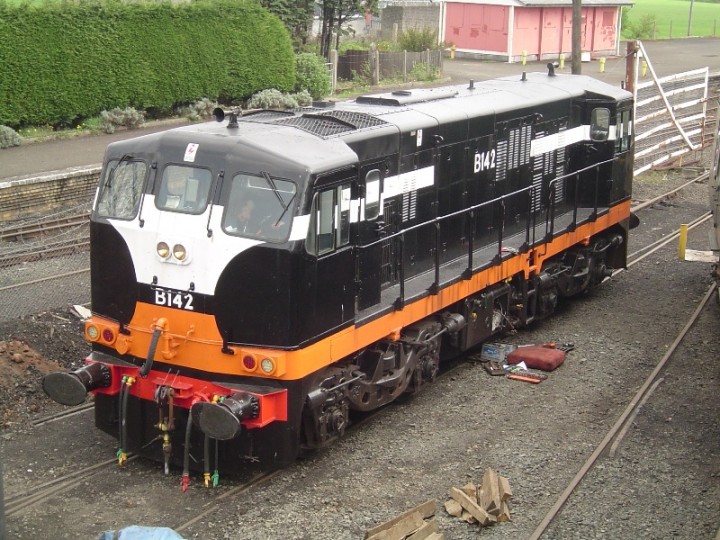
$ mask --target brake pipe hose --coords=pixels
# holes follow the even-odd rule
[[[219,454],[218,450],[219,442],[216,438],[215,440],[215,467],[213,475],[212,474],[213,487],[217,487],[219,484],[219,477],[220,479],[219,470],[219,462],[218,458]]]
[[[124,447],[123,441],[122,418],[122,407],[123,397],[125,389],[125,382],[128,376],[123,376],[121,382],[120,386],[120,390],[118,394],[118,412],[119,416],[118,429],[118,449],[117,453],[118,459]]]
[[[127,454],[125,450],[125,447],[127,443],[127,409],[130,392],[130,388],[135,382],[135,378],[131,377],[124,377],[123,380],[124,385],[121,391],[122,397],[120,424],[120,443],[117,455],[119,465],[124,465],[127,460]]]
[[[206,488],[210,487],[211,474],[210,473],[210,437],[206,434],[204,438],[204,475],[203,473],[204,480],[204,484]]]
[[[192,428],[192,408],[190,408],[188,415],[185,434],[185,440],[183,456],[183,471],[181,483],[181,488],[184,493],[187,492],[189,485],[189,461],[190,439]]]
[[[152,366],[159,339],[162,333],[166,330],[167,324],[167,319],[163,318],[159,318],[153,325],[153,331],[147,357],[139,372],[140,377],[145,378],[149,372]]]

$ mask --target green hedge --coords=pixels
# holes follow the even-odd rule
[[[147,110],[169,111],[175,104],[190,102],[202,97],[227,101],[248,97],[256,91],[271,87],[288,91],[295,86],[294,56],[289,36],[282,22],[252,0],[199,0],[189,3],[125,3],[120,1],[58,2],[12,6],[5,0],[0,0],[0,123],[11,126],[51,124],[62,125],[95,115],[104,109],[131,106]]]

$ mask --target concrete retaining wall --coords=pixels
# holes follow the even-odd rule
[[[419,30],[427,27],[439,32],[439,21],[440,9],[439,5],[421,5],[419,6],[388,6],[381,11],[381,34],[383,39],[391,40],[393,37],[393,24],[398,23],[398,35],[411,28]]]

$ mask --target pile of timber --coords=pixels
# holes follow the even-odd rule
[[[461,488],[451,487],[449,491],[450,500],[445,503],[445,509],[450,515],[464,519],[469,523],[478,523],[482,526],[487,526],[499,522],[505,522],[510,520],[510,512],[508,501],[513,495],[507,478],[498,475],[489,467],[484,473],[481,482],[477,485],[470,483]]]
[[[445,540],[444,535],[439,531],[437,523],[434,517],[436,510],[436,500],[430,500],[366,532],[364,540]]]

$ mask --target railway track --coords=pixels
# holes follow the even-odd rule
[[[89,221],[89,211],[78,212],[74,213],[68,216],[54,215],[41,220],[10,225],[0,228],[0,243],[19,243],[38,238],[47,236],[60,234],[70,229],[74,229],[79,226],[86,225]]]
[[[603,454],[609,447],[611,458],[615,452],[640,408],[659,383],[659,376],[665,366],[673,357],[677,349],[715,292],[717,286],[714,282],[708,289],[696,308],[673,343],[662,357],[616,421],[559,497],[532,534],[529,540],[537,540],[545,533],[552,522],[558,515],[577,487],[588,474]]]
[[[201,511],[188,520],[174,527],[174,531],[181,533],[199,521],[218,510],[223,500],[231,497],[240,495],[254,488],[259,487],[277,476],[283,472],[283,470],[276,470],[276,471],[261,473],[253,477],[248,481],[232,488],[203,505]]]
[[[4,503],[6,517],[11,517],[31,507],[46,501],[55,496],[79,486],[83,482],[102,472],[106,471],[117,464],[117,459],[113,458],[95,464],[58,477],[52,480],[33,486],[22,492],[5,498]],[[130,455],[128,461],[135,460],[138,456]]]
[[[43,220],[16,224],[0,229],[0,268],[7,268],[25,263],[67,255],[89,250],[89,212],[85,211],[80,213],[74,213],[70,215],[53,215]]]
[[[68,408],[59,412],[34,420],[30,423],[35,427],[39,427],[43,425],[48,424],[81,414],[94,408],[94,403],[90,402],[77,406]]]

